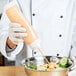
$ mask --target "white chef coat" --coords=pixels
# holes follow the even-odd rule
[[[76,0],[17,0],[18,3],[23,14],[24,14],[35,29],[37,32],[41,40],[43,50],[44,50],[45,55],[56,56],[76,56],[75,52],[76,50],[76,34],[75,36],[76,32]],[[0,50],[3,55],[9,59],[11,59],[15,58],[17,62],[17,64],[20,63],[21,60],[26,57],[37,56],[41,54],[36,50],[32,51],[32,49],[30,49],[28,45],[25,44],[27,43],[19,43],[15,50],[11,51],[13,52],[7,53],[6,54],[6,50],[8,51],[8,49],[6,49],[6,41],[8,36],[8,30],[10,21],[6,15],[5,13],[4,13],[1,20],[0,25]],[[15,57],[16,55],[16,59]]]

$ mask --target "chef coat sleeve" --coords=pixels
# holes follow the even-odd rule
[[[6,43],[8,36],[8,30],[10,21],[4,12],[0,21],[0,50],[1,54],[5,56],[7,59],[11,60],[15,60],[16,55],[19,54],[20,50],[21,51],[23,47],[23,42],[22,42],[17,45],[15,49],[11,50],[11,49],[5,47],[7,46]],[[9,51],[10,50],[10,52],[6,52]]]

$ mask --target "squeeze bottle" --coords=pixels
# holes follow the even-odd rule
[[[40,41],[38,35],[35,30],[32,26],[27,19],[22,13],[20,10],[20,9],[17,3],[16,2],[13,2],[9,3],[9,4],[5,6],[4,10],[7,16],[11,22],[17,23],[21,25],[21,27],[25,28],[28,35],[28,36],[23,38],[23,39],[26,43],[27,44],[33,49],[38,48],[36,47],[40,47]]]

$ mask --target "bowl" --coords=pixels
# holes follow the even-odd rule
[[[34,69],[36,68],[32,69],[27,66],[33,65],[34,66],[39,66],[45,64],[47,64],[45,57],[46,57],[49,62],[51,62],[58,63],[62,58],[62,57],[48,56],[42,57],[44,56],[38,56],[36,57],[32,57],[23,59],[21,63],[21,64],[25,69],[25,73],[26,71],[27,76],[66,76],[68,72],[68,70],[74,66],[73,61],[70,59],[68,59],[70,64],[71,64],[69,67],[65,68],[60,68],[53,70],[49,70],[51,71],[47,70],[38,70]]]

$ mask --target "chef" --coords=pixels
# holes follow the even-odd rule
[[[31,24],[35,29],[38,34],[40,39],[41,39],[42,47],[44,50],[45,55],[55,56],[59,56],[61,57],[65,56],[70,57],[75,57],[76,55],[76,24],[76,0],[45,0],[16,0],[19,5],[20,9],[24,16],[26,16],[29,21]],[[36,50],[32,50],[22,39],[22,37],[28,36],[24,28],[20,27],[20,25],[16,23],[11,23],[7,16],[5,12],[4,12],[1,19],[0,24],[0,51],[4,56],[10,60],[14,60],[16,61],[16,65],[19,65],[22,59],[26,57],[28,57],[37,56],[41,54]],[[15,0],[10,0],[10,2],[14,1]]]

